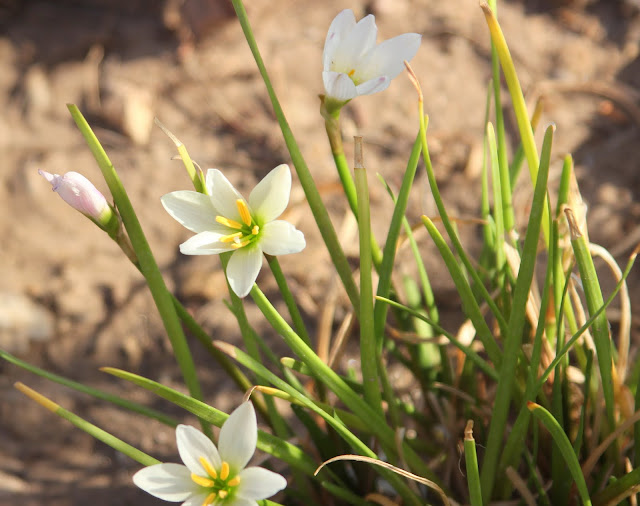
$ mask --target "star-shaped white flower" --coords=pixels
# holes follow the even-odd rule
[[[240,297],[246,296],[250,291],[260,271],[263,253],[275,256],[299,252],[306,246],[304,235],[291,224],[282,220],[276,220],[287,207],[291,188],[291,174],[288,165],[282,164],[273,169],[252,191],[247,202],[218,169],[208,169],[206,177],[207,195],[192,191],[176,191],[162,197],[162,204],[170,215],[186,228],[197,234],[179,246],[182,254],[193,255],[219,254],[230,251],[234,251],[228,263],[226,274],[232,289]]]
[[[340,102],[345,102],[359,95],[367,95],[386,89],[390,83],[404,68],[403,62],[411,60],[415,55],[421,43],[421,35],[414,33],[403,34],[376,45],[377,31],[374,15],[368,15],[356,23],[354,12],[347,9],[339,13],[331,23],[324,46],[323,61],[324,68],[323,77],[326,95]]]
[[[229,417],[221,429],[217,448],[209,438],[193,427],[185,425],[179,425],[176,430],[177,447],[184,464],[163,463],[147,467],[139,471],[132,478],[136,485],[155,497],[172,502],[182,502],[182,506],[258,506],[256,501],[268,498],[286,487],[287,483],[284,476],[260,467],[245,467],[255,452],[257,440],[257,425],[255,412],[251,402],[243,402]]]

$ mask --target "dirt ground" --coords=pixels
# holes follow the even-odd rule
[[[217,257],[181,257],[176,246],[190,235],[163,211],[159,199],[164,193],[191,187],[169,139],[152,123],[155,115],[184,142],[201,167],[219,167],[246,192],[275,165],[289,160],[262,83],[231,7],[224,0],[66,0],[60,1],[0,0],[0,145],[2,149],[0,237],[0,347],[43,368],[150,405],[187,422],[194,419],[153,396],[99,372],[101,366],[121,367],[183,390],[179,373],[151,298],[138,273],[104,234],[59,199],[36,170],[82,172],[106,192],[100,173],[64,105],[75,102],[84,111],[119,172],[166,279],[211,336],[238,344],[241,339],[223,302],[227,291]],[[342,8],[353,8],[358,17],[374,12],[382,39],[409,31],[422,33],[422,46],[412,64],[424,87],[432,158],[450,213],[459,216],[479,216],[481,142],[490,53],[486,25],[476,0],[380,0],[362,1],[254,0],[247,7],[259,45],[287,117],[351,256],[358,251],[342,199],[318,108],[317,94],[322,92],[321,55],[327,27]],[[590,239],[610,249],[622,262],[640,239],[640,6],[637,1],[499,1],[499,16],[529,102],[544,96],[543,126],[557,124],[552,179],[557,180],[563,154],[573,152],[582,191],[588,204]],[[31,506],[158,504],[130,482],[139,466],[49,413],[12,388],[14,382],[21,381],[96,424],[160,459],[177,460],[173,431],[0,362],[0,504]],[[377,171],[397,188],[418,124],[415,95],[407,78],[401,75],[384,94],[358,98],[343,111],[344,136],[363,135],[371,184],[375,228],[381,237],[391,205],[373,175]],[[307,236],[307,250],[280,261],[313,329],[333,279],[328,258],[294,177],[294,190],[288,216]],[[232,409],[241,396],[194,341],[193,347],[207,401],[222,409]],[[448,277],[426,237],[419,238],[446,322],[460,309]],[[411,220],[433,212],[421,174],[409,210]],[[629,278],[634,314],[640,307],[640,288],[637,271]],[[525,214],[531,191],[525,177],[518,195],[519,211]],[[273,279],[265,269],[257,282],[269,294],[275,294]],[[470,226],[462,229],[465,244],[477,247],[478,231]],[[269,332],[250,301],[247,309],[260,331]]]

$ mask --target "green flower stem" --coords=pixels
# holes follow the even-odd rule
[[[399,309],[425,322],[431,326],[435,332],[445,337],[456,347],[464,353],[467,358],[492,379],[497,381],[499,376],[495,369],[489,364],[470,347],[463,344],[458,341],[455,336],[443,328],[435,321],[418,311],[392,300],[380,297],[376,297],[376,299]]]
[[[527,408],[526,403],[535,399],[539,391],[536,385],[542,352],[545,328],[543,324],[549,306],[554,266],[552,258],[554,251],[550,251],[547,260],[545,282],[543,287],[537,326],[529,362],[527,383],[523,397],[523,403],[517,418],[511,429],[502,453],[499,464],[498,473],[502,473],[508,466],[516,467],[523,450],[522,442],[525,438],[531,415]],[[552,242],[552,247],[557,243]]]
[[[484,13],[490,33],[492,42],[498,55],[509,91],[511,96],[524,151],[528,164],[532,182],[536,184],[539,167],[539,159],[532,128],[523,94],[506,41],[495,15],[486,3],[482,1],[480,5]],[[549,204],[545,202],[543,210],[542,228],[546,245],[548,246],[550,236],[549,223]],[[500,80],[495,80],[499,84]],[[496,103],[496,108],[500,107]]]
[[[431,220],[427,216],[422,216],[422,221],[439,251],[450,273],[457,290],[462,300],[463,307],[466,314],[472,322],[478,336],[495,367],[499,368],[502,361],[502,352],[498,346],[488,325],[485,320],[483,315],[463,272],[441,234]]]
[[[357,193],[355,184],[350,172],[349,166],[344,153],[340,123],[340,108],[328,112],[324,106],[324,98],[321,108],[321,113],[325,120],[325,127],[330,145],[335,165],[350,207],[357,220],[359,215],[357,207]],[[375,238],[372,233],[370,237],[372,256],[375,268],[379,267],[382,261],[382,253]]]
[[[261,336],[255,332],[248,320],[242,299],[231,289],[227,279],[228,290],[231,300],[230,308],[238,323],[245,347],[252,357],[259,362],[262,362],[260,351],[260,344],[264,348],[268,349]],[[266,418],[278,436],[285,437],[290,432],[287,424],[277,409],[272,398],[266,397],[264,403],[266,410]],[[225,274],[227,269],[227,265],[231,256],[232,252],[227,252],[220,255],[220,258]]]
[[[565,212],[570,229],[572,246],[579,270],[588,310],[591,317],[604,303],[602,293],[593,261],[586,241],[579,229],[571,210],[566,208]],[[604,312],[594,319],[591,329],[597,356],[601,377],[609,430],[615,430],[615,417],[614,412],[615,408],[614,389],[612,373],[613,360],[612,360],[611,339],[608,320]]]
[[[505,228],[511,228],[513,225],[508,226],[504,207],[505,203],[502,185],[502,170],[499,158],[500,158],[494,130],[491,123],[487,123],[486,128],[486,132],[491,160],[492,179],[494,204],[495,242],[494,248],[496,265],[498,272],[498,283],[502,287],[504,277],[506,261],[504,246]],[[513,219],[513,212],[510,200],[508,205],[511,209],[511,219]],[[508,194],[510,199],[511,192],[509,188]]]
[[[422,145],[420,135],[418,135],[414,143],[407,165],[400,190],[396,200],[383,252],[383,260],[379,272],[379,277],[377,291],[377,297],[388,297],[391,289],[392,276],[400,231],[407,207],[410,192],[416,173]],[[379,352],[382,350],[384,331],[387,316],[387,305],[376,302],[374,309],[374,327]],[[390,189],[387,184],[387,189],[391,193]]]
[[[131,203],[116,171],[103,148],[78,108],[74,105],[68,105],[69,110],[97,162],[108,185],[130,239],[140,265],[141,271],[146,280],[161,317],[186,384],[192,396],[197,399],[202,399],[202,393],[198,380],[193,360],[170,294],[165,284],[159,269]],[[210,427],[202,421],[202,427],[206,434],[210,434]]]
[[[312,344],[309,336],[303,319],[296,302],[289,288],[277,257],[268,255],[265,255],[268,263],[270,267],[292,319],[297,334],[304,340],[307,345]]]
[[[511,187],[514,187],[521,171],[525,156],[522,144],[520,144],[516,150],[509,168],[510,179]],[[532,130],[535,133],[542,115],[543,109],[543,101],[539,98],[536,102],[535,107],[530,119]]]
[[[573,479],[581,499],[585,506],[589,506],[592,504],[589,495],[588,489],[579,463],[569,440],[561,427],[551,414],[541,406],[532,402],[528,402],[528,407],[532,413],[547,429],[550,433],[562,456]]]
[[[359,304],[359,294],[352,276],[351,270],[332,223],[308,168],[286,119],[270,80],[251,29],[246,11],[241,0],[231,0],[244,33],[268,92],[273,108],[302,187],[314,217],[337,272],[353,307],[358,312]]]
[[[469,274],[475,283],[474,287],[478,290],[487,303],[498,323],[502,335],[506,334],[507,326],[505,318],[488,292],[476,270],[469,259],[450,220],[439,191],[429,153],[426,135],[426,123],[424,114],[420,114],[420,133],[422,145],[422,152],[430,187],[442,222],[455,249]],[[465,309],[482,317],[477,301],[473,296],[465,303]],[[495,352],[497,347],[490,332],[483,334],[487,343],[482,342],[487,346],[488,341],[493,341],[493,345],[489,344],[488,353],[491,349]],[[488,330],[486,323],[482,326],[475,329]],[[456,262],[456,270],[461,270]],[[463,283],[468,284],[465,278]],[[452,267],[448,265],[450,272]],[[499,354],[494,353],[495,358]]]
[[[117,438],[111,434],[85,420],[77,415],[63,408],[56,403],[47,398],[23,384],[18,382],[14,386],[24,394],[36,402],[57,415],[67,420],[96,439],[102,442],[143,465],[148,466],[160,463],[158,460]]]
[[[491,47],[492,75],[492,84],[495,108],[495,118],[498,144],[497,142],[498,149],[497,153],[498,159],[501,191],[500,195],[501,201],[501,205],[504,215],[504,227],[508,233],[512,231],[515,225],[515,220],[512,201],[512,187],[508,162],[506,137],[505,133],[504,116],[502,108],[501,91],[500,66],[498,54],[493,41]],[[489,6],[497,17],[497,4],[496,0],[488,0]]]
[[[503,447],[502,443],[512,395],[526,318],[526,306],[534,273],[537,254],[537,247],[541,226],[545,216],[543,211],[547,201],[547,184],[554,126],[550,126],[545,133],[542,151],[542,161],[537,177],[532,206],[523,248],[523,253],[513,296],[513,301],[508,330],[504,337],[504,350],[493,410],[486,446],[486,450],[481,473],[483,501],[489,504],[494,486],[499,454]]]
[[[475,440],[473,436],[473,421],[469,420],[465,429],[464,446],[464,452],[467,475],[467,480],[469,491],[470,502],[471,506],[483,506],[477,456]]]
[[[139,404],[101,390],[93,388],[47,371],[21,360],[1,349],[0,350],[0,358],[21,368],[49,380],[83,393],[90,395],[95,398],[104,400],[133,412],[140,414],[149,418],[155,419],[164,424],[175,428],[179,422],[172,418],[160,412]]]
[[[216,342],[218,346],[241,364],[252,370],[259,376],[287,394],[304,406],[323,418],[354,450],[365,456],[377,459],[377,455],[351,431],[343,421],[325,411],[305,395],[272,373],[262,365],[241,350],[234,346],[223,342]],[[405,483],[396,475],[380,468],[379,473],[392,484],[398,493],[410,503],[418,505],[422,504]],[[373,424],[367,419],[362,419],[363,422],[368,423],[373,430]]]
[[[171,293],[171,298],[177,314],[180,319],[187,328],[225,371],[230,378],[234,381],[243,392],[249,389],[253,385],[250,381],[230,359],[211,344],[211,338],[195,320],[192,315],[188,312],[177,298]],[[136,268],[142,273],[139,262],[135,257],[135,253],[129,254],[130,243],[128,237],[123,232],[115,240]],[[262,399],[257,399],[255,403],[257,410],[266,415],[266,407]]]
[[[338,374],[319,358],[311,348],[306,345],[281,316],[257,286],[254,285],[251,295],[256,304],[275,330],[281,335],[289,347],[313,372],[314,376],[327,385],[330,390],[358,417],[369,422],[380,441],[385,447],[391,449],[396,448],[395,432],[375,410],[343,381]],[[433,480],[435,479],[433,473],[409,446],[405,442],[403,446],[404,456],[408,464],[416,473]]]
[[[373,317],[373,294],[371,244],[370,204],[366,169],[363,165],[362,154],[362,138],[356,138],[355,159],[355,182],[357,198],[357,210],[359,234],[360,266],[360,339],[361,364],[364,392],[364,398],[371,407],[382,414],[380,386],[378,375],[378,357]]]

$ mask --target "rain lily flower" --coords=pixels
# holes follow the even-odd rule
[[[255,412],[251,402],[243,402],[229,417],[220,430],[218,447],[205,435],[193,427],[185,425],[179,425],[176,430],[177,447],[184,464],[163,463],[147,467],[139,471],[132,478],[136,485],[155,497],[172,502],[182,502],[182,506],[258,506],[256,501],[268,498],[286,487],[287,483],[284,476],[260,467],[245,467],[255,452],[257,440],[257,425]]]
[[[76,172],[67,172],[62,176],[39,170],[39,174],[43,176],[52,186],[53,191],[57,192],[66,203],[86,216],[103,228],[106,228],[114,218],[114,212],[102,193],[84,176]]]
[[[323,57],[323,79],[327,97],[339,102],[345,103],[359,95],[371,94],[386,89],[390,83],[404,68],[403,62],[411,60],[417,52],[421,42],[421,35],[414,33],[403,34],[376,45],[377,31],[374,15],[368,15],[356,23],[354,13],[347,9],[339,13],[331,23],[325,42]]]
[[[239,297],[245,297],[250,291],[260,271],[263,253],[270,255],[282,255],[301,251],[305,246],[304,235],[288,222],[276,219],[282,214],[288,204],[291,187],[291,174],[288,165],[282,164],[273,169],[252,191],[247,202],[218,169],[208,169],[206,177],[207,195],[193,191],[176,191],[162,197],[162,204],[170,215],[186,228],[197,234],[179,246],[182,254],[193,255],[217,254],[232,251],[227,267],[227,278],[232,289]]]

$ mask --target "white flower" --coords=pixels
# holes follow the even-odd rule
[[[356,23],[353,11],[346,9],[337,15],[330,26],[325,43],[323,57],[323,80],[327,96],[342,102],[348,101],[359,95],[367,95],[386,89],[390,83],[404,68],[404,60],[410,61],[416,53],[421,43],[421,35],[414,33],[403,34],[376,45],[377,29],[374,16],[370,14]]]
[[[86,216],[102,225],[107,224],[113,213],[113,211],[102,193],[84,176],[76,172],[68,172],[61,176],[57,174],[52,174],[39,169],[38,173],[44,177],[52,186],[53,191],[57,192],[65,202]]]
[[[221,429],[217,448],[209,438],[191,426],[179,425],[176,430],[177,447],[184,464],[163,463],[147,467],[139,471],[132,478],[136,485],[155,497],[172,502],[182,502],[182,506],[258,506],[256,501],[268,498],[286,487],[287,483],[284,476],[260,467],[245,467],[255,452],[257,440],[257,425],[255,412],[251,402],[244,402],[226,420]]]
[[[260,271],[263,253],[271,255],[282,255],[301,251],[305,246],[304,235],[288,222],[276,219],[282,214],[288,204],[291,187],[291,175],[288,165],[282,164],[273,169],[252,191],[247,202],[218,169],[209,169],[206,177],[207,195],[192,191],[176,191],[162,197],[162,204],[170,215],[186,228],[197,234],[180,245],[180,252],[189,255],[206,255],[234,251],[227,265],[227,277],[234,292],[240,297],[246,296],[250,291]]]

